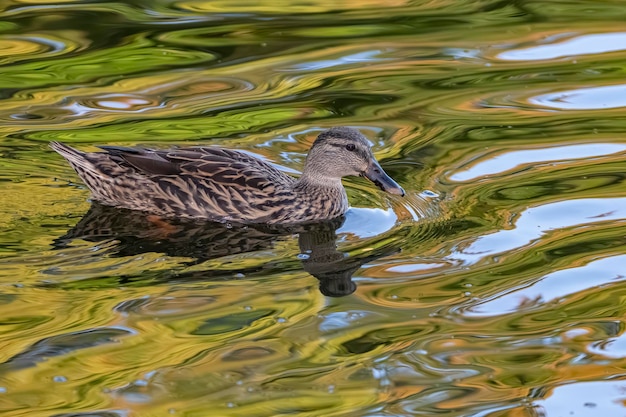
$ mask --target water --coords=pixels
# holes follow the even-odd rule
[[[0,412],[7,416],[394,416],[615,416],[625,414],[625,317],[626,213],[624,114],[625,11],[623,2],[423,2],[389,1],[330,2],[130,1],[124,3],[12,1],[0,5]],[[371,140],[380,163],[407,191],[407,198],[387,197],[361,178],[345,180],[353,209],[340,221],[304,229],[275,229],[181,222],[159,223],[143,215],[89,204],[87,191],[67,164],[46,145],[56,139],[90,151],[98,144],[160,146],[214,144],[250,151],[296,174],[317,132],[336,124],[357,127]]]

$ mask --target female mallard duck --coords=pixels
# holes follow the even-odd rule
[[[364,136],[355,129],[336,127],[321,133],[313,144],[307,157],[302,175],[296,179],[278,170],[268,163],[242,152],[213,146],[158,150],[105,146],[100,147],[106,152],[84,153],[58,142],[52,142],[51,147],[65,158],[92,192],[94,199],[105,205],[144,211],[167,217],[183,217],[246,223],[287,224],[305,223],[332,219],[344,214],[348,208],[347,196],[340,179],[345,176],[364,176],[383,190],[392,194],[404,195],[404,190],[384,172],[374,157]]]

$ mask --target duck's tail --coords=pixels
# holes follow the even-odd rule
[[[88,169],[88,170],[92,169],[92,165],[85,157],[85,153],[79,151],[67,145],[60,142],[50,142],[50,147],[66,159],[75,170],[77,170],[77,168]]]
[[[101,177],[103,173],[94,165],[93,161],[88,158],[87,154],[60,142],[50,142],[50,147],[66,159],[72,167],[83,180],[86,172],[96,176]]]
[[[92,193],[93,198],[104,203],[116,201],[115,192],[110,192],[112,177],[112,165],[118,166],[106,157],[107,153],[85,153],[59,142],[51,142],[50,147],[64,157]]]
[[[82,152],[67,145],[59,142],[51,142],[50,147],[65,158],[91,192],[92,198],[104,204],[115,206],[128,207],[120,196],[122,195],[114,183],[116,171],[121,169],[118,164],[111,159],[108,154],[103,152],[90,153]]]

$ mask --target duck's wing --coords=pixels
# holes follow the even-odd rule
[[[295,180],[264,161],[242,152],[215,147],[201,147],[158,150],[109,146],[101,147],[106,152],[85,153],[60,143],[51,143],[52,148],[65,157],[92,192],[94,199],[108,205],[144,211],[169,216],[196,217],[222,221],[227,220],[249,222],[280,221],[276,214],[294,199],[291,187]]]
[[[99,146],[101,149],[105,150],[112,161],[119,165],[129,165],[137,171],[137,173],[147,175],[180,175],[180,170],[178,164],[163,158],[159,155],[159,151],[147,149],[113,146]]]
[[[280,221],[285,214],[285,207],[293,205],[294,196],[291,185],[295,182],[294,178],[280,171],[268,163],[243,152],[215,147],[200,147],[169,150],[153,150],[110,147],[104,147],[109,157],[121,166],[132,171],[132,177],[145,179],[143,186],[136,183],[129,185],[138,189],[137,194],[142,193],[141,188],[149,189],[150,196],[142,199],[151,201],[152,206],[146,208],[145,211],[160,212],[175,216],[202,217],[217,220],[226,220],[248,222],[267,222]]]
[[[202,182],[210,181],[214,186],[228,188],[237,187],[251,189],[264,190],[268,187],[286,185],[292,183],[294,179],[280,171],[270,164],[258,158],[239,151],[215,147],[203,147],[183,148],[171,150],[155,150],[108,146],[101,146],[118,164],[131,166],[138,174],[150,177],[173,176],[188,180],[192,178]]]

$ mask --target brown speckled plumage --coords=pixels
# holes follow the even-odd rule
[[[160,150],[102,146],[105,152],[85,153],[58,142],[51,143],[51,147],[65,158],[92,192],[93,198],[103,204],[148,212],[167,217],[185,217],[246,223],[290,224],[311,222],[334,218],[343,214],[348,208],[347,196],[341,182],[343,176],[364,175],[387,192],[404,195],[402,188],[386,175],[373,156],[366,140],[358,131],[347,128],[334,128],[320,134],[310,150],[302,176],[296,179],[278,170],[268,163],[242,152],[213,146]]]

